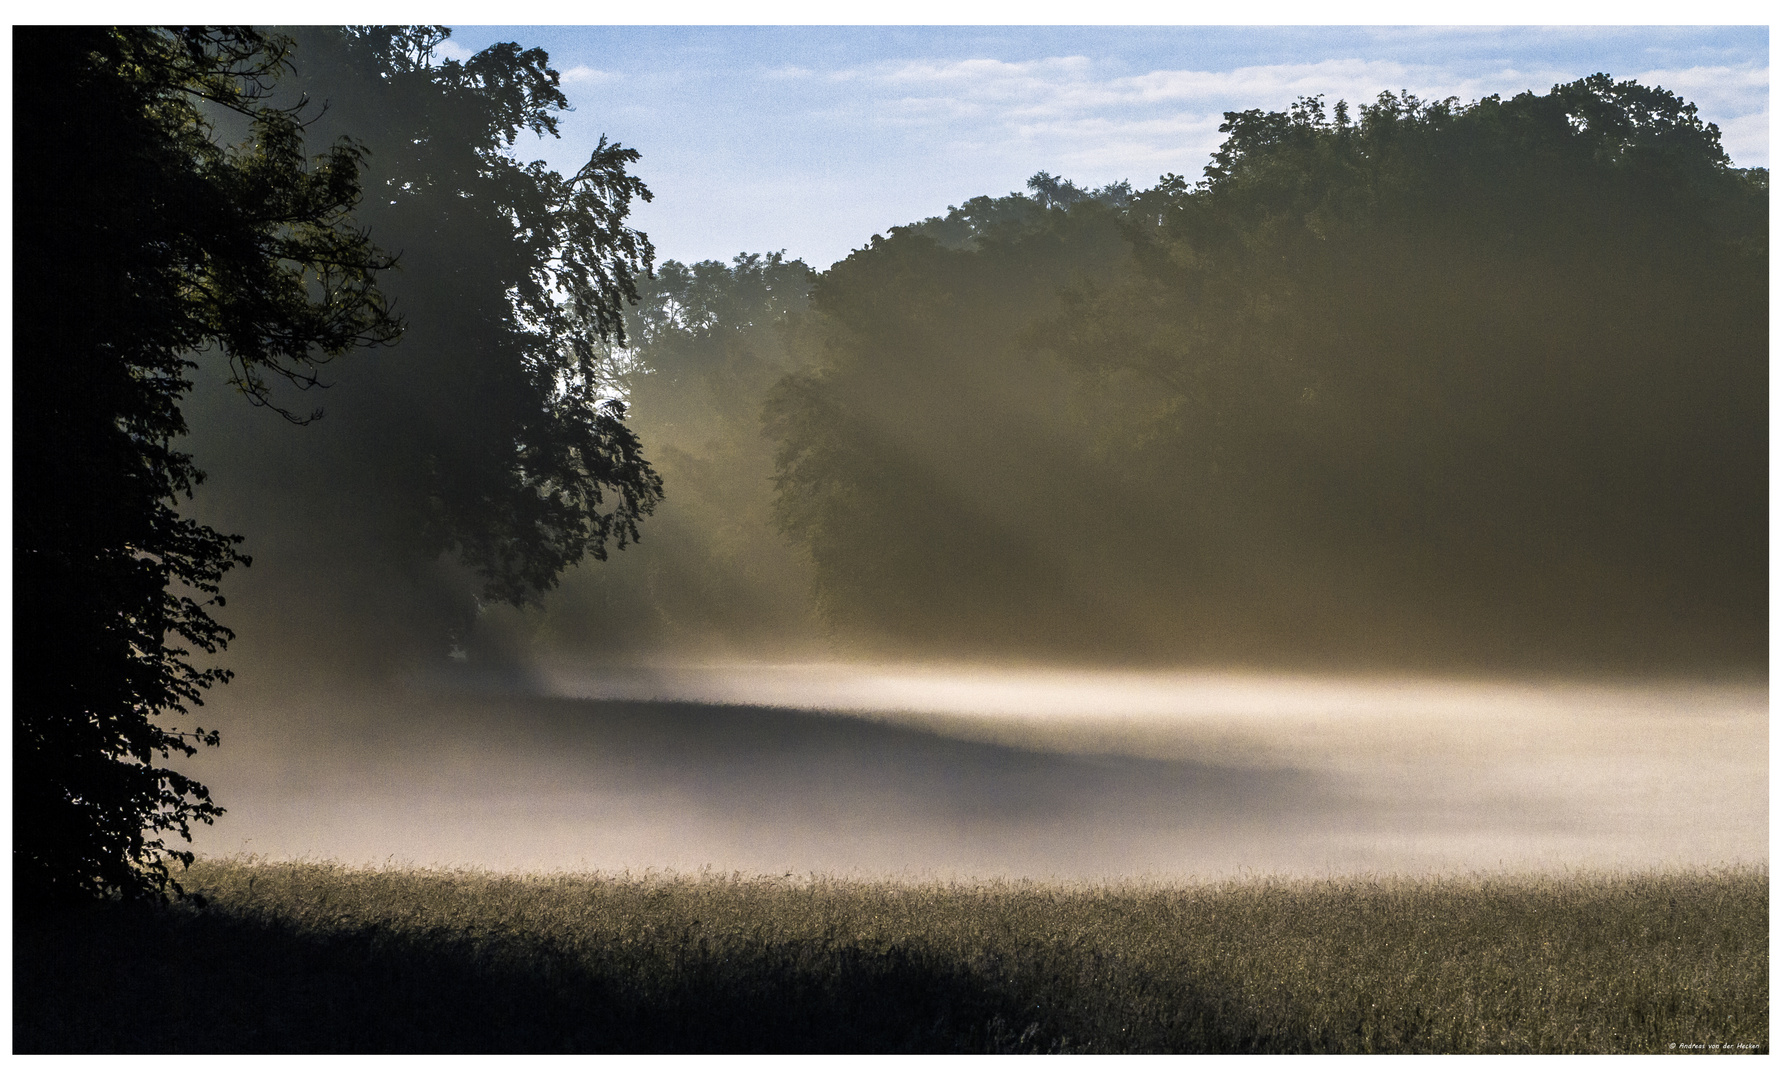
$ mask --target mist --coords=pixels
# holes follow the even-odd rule
[[[1767,690],[1751,685],[1512,683],[815,664],[710,666],[556,673],[526,693],[435,689],[338,696],[328,693],[214,705],[232,735],[200,773],[232,812],[202,836],[200,852],[532,870],[562,869],[941,877],[1218,879],[1231,876],[1620,870],[1764,862],[1768,851]]]
[[[575,453],[554,456],[556,389],[503,358],[544,341],[510,306],[531,252],[474,194],[479,160],[511,160],[513,130],[424,126],[393,89],[434,78],[337,31],[302,30],[286,94],[328,103],[310,139],[361,138],[371,150],[361,220],[399,267],[379,282],[409,325],[400,343],[338,358],[316,388],[276,399],[309,425],[245,406],[221,357],[200,357],[182,444],[209,475],[188,509],[255,556],[226,580],[234,682],[209,692],[202,716],[225,740],[188,764],[228,813],[195,839],[198,853],[491,867],[1098,879],[1666,867],[1767,860],[1767,170],[1736,170],[1685,102],[1654,89],[1597,80],[1470,106],[1402,99],[1228,115],[1228,140],[1196,186],[1179,176],[1086,189],[1042,170],[1019,193],[975,197],[870,239],[826,271],[769,252],[649,267],[617,333],[580,343],[621,469],[573,518],[552,501]]]

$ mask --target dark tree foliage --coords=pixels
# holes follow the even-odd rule
[[[907,641],[1021,648],[1040,640],[1128,657],[1388,663],[1755,663],[1763,656],[1767,584],[1767,172],[1732,168],[1713,127],[1673,93],[1596,76],[1542,93],[1464,104],[1388,94],[1357,110],[1306,99],[1288,111],[1228,113],[1225,142],[1197,186],[1171,176],[1151,190],[1096,199],[1046,173],[1035,177],[1035,200],[977,200],[863,249],[822,277],[813,296],[826,336],[808,370],[783,382],[774,403],[781,521],[810,551],[828,616]],[[1097,239],[1112,227],[1124,240],[1116,257]]]
[[[286,42],[247,30],[23,29],[15,30],[14,315],[14,865],[19,899],[31,902],[98,894],[144,894],[166,888],[171,860],[191,861],[167,842],[221,812],[204,787],[160,763],[218,741],[214,731],[162,727],[160,714],[183,714],[229,672],[203,663],[234,636],[211,613],[224,572],[247,561],[232,537],[182,516],[177,506],[204,477],[173,443],[187,431],[181,408],[196,350],[220,349],[240,390],[264,402],[270,377],[313,382],[317,363],[357,345],[387,341],[399,331],[373,279],[388,263],[346,216],[359,198],[364,149],[344,140],[319,158],[305,158],[301,115],[267,104],[272,82],[286,66]],[[215,117],[232,117],[244,136],[226,148],[212,134]]]
[[[924,235],[947,247],[977,250],[986,240],[1009,239],[1047,226],[1049,210],[1060,210],[1079,205],[1121,208],[1130,202],[1134,194],[1129,182],[1121,181],[1091,190],[1041,170],[1027,180],[1028,193],[1012,193],[1003,197],[977,196],[958,206],[949,206],[946,216],[935,216],[893,231],[894,236],[908,231]]]
[[[625,224],[633,201],[651,196],[629,169],[638,153],[602,139],[584,167],[570,177],[517,156],[522,142],[553,135],[566,101],[544,51],[499,43],[462,62],[437,56],[446,29],[370,28],[295,30],[297,75],[288,85],[326,108],[316,130],[349,133],[374,149],[363,175],[368,197],[359,217],[382,245],[401,254],[401,272],[385,285],[410,327],[401,344],[334,380],[321,398],[329,421],[300,432],[213,428],[194,448],[218,480],[212,487],[250,536],[265,537],[258,608],[279,613],[269,628],[298,648],[332,646],[328,662],[442,656],[484,603],[529,603],[554,586],[566,568],[639,539],[638,524],[661,497],[661,482],[627,423],[609,350],[624,342],[623,309],[649,274],[653,253],[646,237]],[[253,475],[270,468],[291,479],[275,496],[257,491]],[[327,629],[294,635],[296,625]]]
[[[1767,384],[1767,173],[1732,169],[1711,126],[1675,94],[1598,75],[1553,90],[1463,105],[1388,94],[1356,113],[1305,100],[1287,113],[1228,114],[1227,139],[1197,190],[1169,184],[1140,199],[1134,273],[1117,289],[1077,296],[1051,329],[1058,350],[1098,377],[1166,402],[1129,465],[1166,464],[1189,504],[1204,508],[1198,522],[1182,522],[1198,558],[1229,561],[1229,536],[1245,535],[1274,558],[1285,552],[1328,592],[1373,598],[1336,616],[1352,626],[1396,622],[1406,639],[1460,636],[1471,655],[1556,656],[1587,640],[1630,660],[1755,658],[1765,620]],[[1204,582],[1223,607],[1256,600],[1269,569],[1262,564]],[[1312,634],[1329,634],[1332,618],[1306,619],[1304,603],[1274,596],[1276,628],[1299,618]]]
[[[443,28],[366,28],[300,37],[306,85],[335,112],[334,122],[385,149],[372,161],[365,181],[380,194],[365,211],[366,223],[405,254],[404,275],[391,289],[416,330],[376,373],[377,426],[416,440],[415,452],[389,464],[405,473],[394,497],[434,501],[428,520],[431,545],[452,549],[485,579],[490,597],[516,603],[553,586],[560,571],[588,554],[605,560],[609,541],[624,547],[661,493],[602,368],[607,343],[624,341],[622,304],[637,301],[636,280],[647,276],[653,253],[647,238],[624,225],[632,200],[650,198],[644,184],[626,171],[638,153],[604,141],[575,176],[566,178],[538,163],[523,164],[508,152],[522,133],[556,135],[555,112],[568,106],[544,50],[497,44],[462,63],[434,58],[433,49],[448,36]]]

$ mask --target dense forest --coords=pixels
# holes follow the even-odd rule
[[[947,657],[1637,671],[1760,667],[1767,630],[1767,170],[1734,168],[1695,109],[1671,93],[1598,75],[1542,93],[1463,104],[1387,93],[1359,109],[1308,98],[1284,113],[1234,112],[1204,179],[1087,191],[1042,172],[1023,194],[974,200],[872,240],[821,275],[773,258],[665,266],[634,314],[628,378],[636,430],[668,481],[663,513],[635,558],[570,576],[542,619],[507,628],[560,648],[651,648],[673,641],[737,654],[821,639],[843,649]]]

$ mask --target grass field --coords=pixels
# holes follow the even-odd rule
[[[813,878],[530,876],[243,861],[199,861],[183,881],[208,902],[147,911],[107,905],[15,927],[14,1051],[243,1052],[1667,1052],[1674,1045],[1768,1052],[1768,868],[1624,875],[1249,882],[1192,886],[891,883]]]

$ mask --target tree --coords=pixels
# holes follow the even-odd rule
[[[880,238],[824,273],[812,292],[812,353],[770,395],[779,524],[810,556],[819,604],[831,622],[898,647],[1180,661],[1437,665],[1753,665],[1767,646],[1767,172],[1733,168],[1714,129],[1676,94],[1598,75],[1538,93],[1464,103],[1387,94],[1357,109],[1306,98],[1284,112],[1233,112],[1202,184],[1169,175],[1148,191],[1084,190],[1043,172],[1029,183],[1035,197],[980,198]]]
[[[640,305],[628,314],[627,391],[631,419],[673,494],[652,520],[650,543],[622,564],[565,580],[538,629],[539,644],[636,648],[663,645],[761,654],[806,643],[816,634],[807,603],[810,589],[807,567],[770,521],[774,444],[762,433],[761,410],[770,388],[799,363],[799,342],[814,274],[806,264],[771,253],[738,255],[730,262],[664,263],[652,281],[640,285]]]
[[[212,615],[223,573],[248,561],[229,536],[180,515],[203,475],[174,443],[187,430],[181,407],[196,350],[220,349],[239,389],[264,402],[274,378],[313,384],[319,363],[352,347],[390,341],[400,331],[375,283],[390,263],[347,218],[360,196],[364,148],[344,139],[314,160],[304,157],[303,115],[267,102],[274,78],[287,68],[288,42],[249,30],[21,29],[16,32],[15,173],[14,861],[19,898],[28,902],[101,894],[141,895],[166,889],[170,863],[191,861],[167,842],[221,813],[204,787],[160,763],[218,741],[212,730],[163,727],[158,718],[200,704],[202,692],[231,675],[193,655],[213,654],[233,637]],[[214,135],[220,116],[242,125],[242,139],[225,147]]]
[[[837,630],[892,647],[940,650],[1041,647],[1092,634],[1110,651],[1128,643],[1118,622],[1103,620],[1092,589],[1066,596],[1049,585],[1079,577],[1076,556],[1104,523],[1097,509],[1105,489],[1073,438],[1073,386],[1061,366],[1035,361],[1022,336],[1035,320],[1055,311],[1059,290],[1085,277],[1107,277],[1128,258],[1117,206],[1126,193],[1118,185],[1063,203],[1056,192],[1082,190],[1042,172],[1029,183],[1037,196],[977,197],[941,216],[890,231],[822,274],[812,293],[813,322],[803,347],[811,354],[768,395],[764,417],[778,446],[775,465],[776,523],[810,557],[819,611]]]
[[[440,661],[471,630],[483,605],[535,603],[574,564],[628,546],[662,494],[661,482],[629,426],[610,351],[624,341],[623,311],[649,273],[654,254],[647,237],[626,225],[631,205],[650,192],[629,170],[638,153],[602,139],[585,166],[569,177],[517,156],[524,141],[556,135],[556,114],[568,105],[544,51],[503,42],[461,62],[438,56],[445,28],[295,29],[297,72],[285,92],[306,95],[325,109],[312,131],[350,133],[370,146],[360,220],[402,263],[386,286],[410,327],[401,344],[332,377],[323,399],[328,421],[302,430],[277,430],[232,418],[219,384],[199,388],[204,420],[190,446],[213,475],[206,497],[255,541],[260,563],[243,589],[243,623],[284,660],[302,656],[335,670]],[[269,471],[287,479],[275,492],[256,482]]]
[[[1597,75],[1551,89],[1465,104],[1388,93],[1354,111],[1307,98],[1286,111],[1227,113],[1225,141],[1196,187],[1174,178],[1136,199],[1128,221],[1136,245],[1130,272],[1105,289],[1076,291],[1042,337],[1093,384],[1161,407],[1106,412],[1132,446],[1115,464],[1174,500],[1177,528],[1207,568],[1176,580],[1185,611],[1203,596],[1214,621],[1242,623],[1288,652],[1344,647],[1364,657],[1569,662],[1751,662],[1763,649],[1766,543],[1767,173],[1731,167],[1715,129],[1672,92]]]

